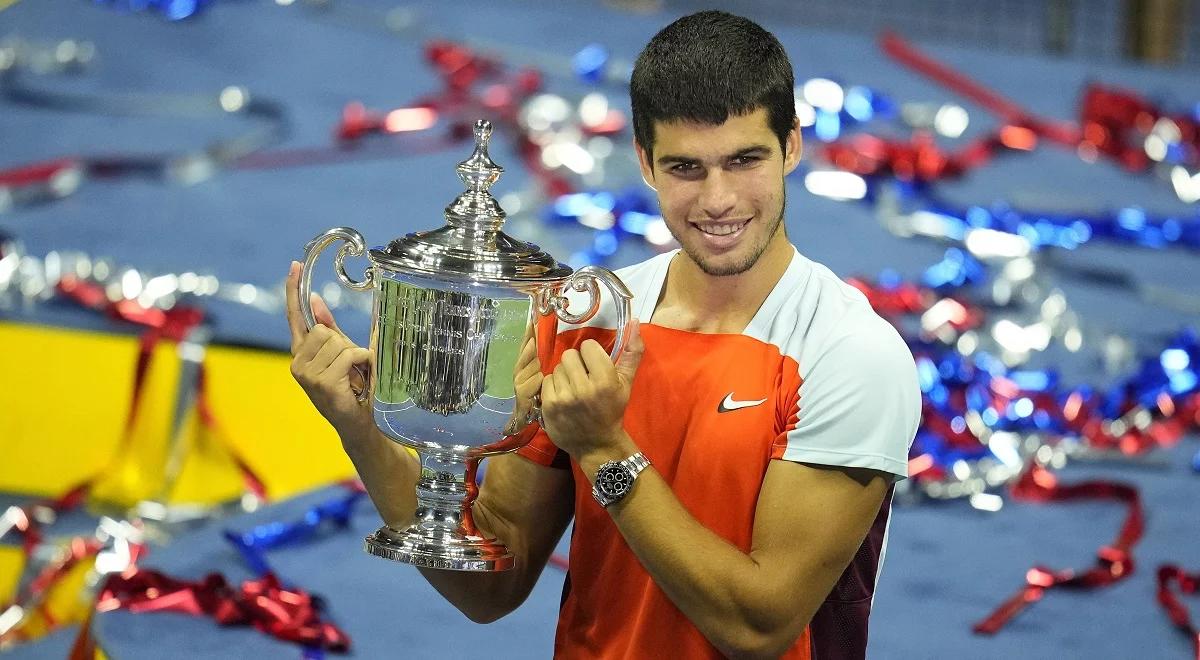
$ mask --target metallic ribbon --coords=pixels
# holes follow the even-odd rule
[[[0,646],[26,639],[20,625],[35,613],[42,616],[48,628],[54,628],[59,624],[43,606],[48,591],[81,562],[94,558],[105,545],[95,538],[76,537],[70,540],[60,554],[33,577],[29,583],[24,586],[13,602],[0,610],[4,612],[15,611],[19,612],[20,616],[0,630]],[[29,549],[26,549],[26,559],[28,560]]]
[[[1157,573],[1157,599],[1171,621],[1179,630],[1188,636],[1192,644],[1196,659],[1200,660],[1200,629],[1191,620],[1188,609],[1171,590],[1172,583],[1177,584],[1180,592],[1184,594],[1196,594],[1200,589],[1200,572],[1188,573],[1178,565],[1164,564],[1159,566]]]
[[[933,136],[919,131],[908,141],[887,140],[870,134],[859,134],[841,141],[829,143],[823,147],[823,157],[838,168],[866,177],[886,176],[919,183],[928,183],[960,177],[986,164],[1002,149],[1023,149],[1022,143],[1014,142],[1012,131],[1008,133],[999,132],[975,140],[955,153],[948,153],[937,146]]]
[[[1070,123],[1054,121],[1038,117],[1014,102],[987,88],[981,84],[924,54],[894,33],[884,33],[880,39],[880,44],[885,53],[898,62],[927,77],[994,113],[1008,124],[1030,129],[1036,134],[1057,143],[1074,148],[1078,144],[1080,137],[1078,129]]]
[[[83,155],[50,161],[15,166],[0,172],[0,195],[7,206],[60,198],[72,194],[83,181],[128,176],[140,176],[193,184],[208,178],[218,170],[283,139],[290,129],[283,105],[271,100],[252,97],[247,89],[230,86],[217,93],[186,95],[156,94],[83,94],[36,87],[25,80],[24,73],[77,72],[89,64],[94,54],[91,44],[65,40],[55,45],[51,66],[39,67],[36,63],[45,58],[38,48],[19,42],[0,44],[0,97],[10,102],[40,108],[129,117],[162,117],[179,118],[242,116],[260,124],[233,137],[214,140],[202,147],[185,152],[108,155]],[[156,3],[172,6],[197,5],[197,0],[168,1]]]
[[[331,651],[344,652],[350,649],[350,639],[339,627],[321,619],[321,602],[303,590],[283,587],[277,577],[269,573],[259,579],[247,580],[235,589],[221,574],[213,573],[198,581],[179,580],[154,570],[136,569],[124,574],[111,576],[101,589],[96,608],[99,613],[124,608],[132,612],[169,611],[210,617],[222,625],[250,625],[279,639]]]
[[[88,482],[70,488],[63,496],[21,507],[14,506],[9,508],[0,519],[0,541],[11,531],[22,536],[23,553],[27,559],[36,547],[43,542],[42,519],[53,521],[63,512],[73,509],[83,501],[87,494]]]
[[[1151,134],[1160,122],[1169,122],[1171,141],[1163,140],[1164,152],[1159,160],[1191,167],[1200,166],[1200,119],[1183,113],[1169,113],[1132,91],[1106,87],[1092,82],[1085,88],[1080,110],[1080,119],[1083,127],[1081,141],[1131,171],[1145,170],[1153,165],[1155,159],[1148,154],[1145,144],[1146,135]]]
[[[957,340],[965,332],[978,330],[985,320],[983,309],[958,296],[959,289],[953,284],[938,288],[910,283],[891,275],[876,282],[854,277],[847,281],[861,291],[878,313],[902,331],[916,360],[923,400],[923,420],[913,444],[910,465],[911,482],[935,498],[971,496],[1015,479],[1031,457],[1046,449],[1066,455],[1135,456],[1176,444],[1185,433],[1200,428],[1200,342],[1194,330],[1184,329],[1156,353],[1143,359],[1136,369],[1101,390],[1087,386],[1063,387],[1056,371],[1011,367],[981,349],[966,355],[958,350]],[[909,316],[920,316],[921,333],[914,336],[902,321]],[[952,273],[939,272],[927,279],[956,279]]]
[[[58,291],[63,297],[89,309],[103,312],[117,318],[148,327],[141,337],[139,354],[135,366],[134,388],[125,424],[125,433],[115,456],[122,456],[129,441],[129,431],[136,419],[144,387],[144,379],[154,347],[161,338],[178,339],[203,319],[200,311],[181,306],[169,311],[142,308],[133,301],[124,300],[113,303],[108,300],[102,287],[68,275],[59,282]],[[34,551],[43,541],[43,533],[36,521],[40,517],[52,519],[84,502],[96,481],[109,470],[104,468],[72,487],[61,497],[22,509],[14,507],[5,514],[11,524],[4,530],[13,529],[22,534],[23,554],[27,565]],[[99,552],[103,544],[93,538],[77,537],[68,542],[69,553],[65,561],[56,562],[33,579],[13,603],[31,615],[33,609],[24,605],[42,601],[46,592],[78,562]]]
[[[391,119],[417,116],[432,123],[441,117],[450,121],[447,140],[460,140],[470,136],[469,125],[474,113],[486,112],[515,135],[517,153],[537,183],[537,197],[552,200],[550,215],[556,220],[569,220],[588,225],[578,214],[594,212],[600,199],[617,200],[601,213],[610,214],[609,228],[597,231],[591,248],[572,256],[571,263],[576,266],[605,262],[616,251],[619,241],[632,237],[641,237],[660,248],[671,240],[650,198],[632,187],[615,195],[605,192],[579,193],[572,174],[546,164],[544,152],[560,145],[564,138],[547,129],[533,129],[520,119],[527,104],[536,102],[545,81],[539,69],[529,66],[510,71],[503,61],[463,43],[436,38],[425,43],[425,59],[442,82],[442,90],[385,113],[367,111],[360,103],[348,103],[334,132],[342,142],[356,145],[367,136],[405,133],[404,122]],[[580,121],[576,131],[567,131],[577,140],[615,136],[628,126],[623,112],[610,108],[599,122]],[[606,66],[607,56],[593,48],[582,51],[577,74],[590,81]],[[661,230],[647,232],[648,226],[662,225]],[[574,211],[560,210],[570,206]]]
[[[425,43],[424,58],[442,82],[442,88],[437,92],[421,97],[409,105],[384,113],[369,113],[360,103],[354,102],[347,105],[335,130],[335,135],[344,142],[354,142],[372,134],[384,134],[406,132],[400,128],[408,122],[394,121],[395,117],[417,117],[422,127],[432,126],[440,118],[450,119],[450,136],[457,142],[472,136],[470,126],[476,113],[486,112],[495,117],[494,123],[515,123],[519,104],[542,88],[543,78],[537,70],[528,67],[509,73],[500,61],[482,54],[460,43],[438,39]]]
[[[344,651],[349,649],[350,638],[337,627],[320,620],[321,599],[298,589],[283,586],[266,560],[265,551],[277,547],[302,543],[314,538],[326,521],[342,529],[348,525],[353,506],[366,492],[360,481],[354,480],[341,484],[350,492],[310,508],[297,522],[263,524],[242,535],[228,530],[223,534],[235,547],[259,579],[245,581],[239,591],[234,591],[220,574],[211,574],[199,582],[185,582],[154,571],[133,569],[106,581],[94,610],[103,612],[121,608],[136,612],[165,610],[210,616],[223,625],[250,625],[279,639],[305,645],[304,658],[322,658],[325,650]],[[95,646],[88,621],[75,643],[79,658],[89,658]]]
[[[347,651],[350,644],[349,637],[335,625],[320,621],[321,600],[301,590],[283,586],[266,557],[266,551],[284,546],[301,544],[313,540],[322,529],[331,525],[340,529],[347,528],[355,504],[366,494],[359,482],[346,482],[345,486],[350,492],[309,508],[299,520],[290,522],[272,522],[259,525],[244,534],[228,530],[222,534],[238,551],[257,579],[247,580],[237,592],[218,574],[211,574],[199,582],[184,582],[155,571],[143,570],[109,579],[97,602],[97,612],[124,608],[134,612],[166,610],[210,616],[223,625],[250,625],[279,639],[306,645],[306,657],[321,657],[323,650]]]
[[[1026,585],[973,627],[974,633],[990,635],[997,633],[1014,617],[1031,604],[1041,599],[1047,590],[1061,588],[1088,590],[1107,586],[1129,577],[1134,570],[1133,549],[1143,535],[1145,520],[1139,492],[1135,487],[1120,482],[1090,481],[1067,485],[1059,484],[1055,476],[1042,466],[1034,463],[1011,488],[1014,499],[1038,502],[1053,502],[1085,499],[1120,501],[1128,507],[1127,516],[1115,540],[1098,551],[1096,563],[1091,567],[1081,570],[1069,569],[1055,570],[1040,566],[1033,567],[1026,573]]]
[[[94,0],[95,4],[112,8],[123,13],[152,13],[157,14],[165,20],[174,22],[188,19],[201,13],[213,4],[215,0]]]
[[[1085,88],[1079,110],[1079,124],[1042,118],[976,81],[923,53],[895,34],[885,33],[880,40],[881,49],[895,60],[992,112],[1006,124],[1006,129],[1022,131],[1075,151],[1086,161],[1093,161],[1097,155],[1106,156],[1131,171],[1147,170],[1157,161],[1173,167],[1166,168],[1181,200],[1188,203],[1200,200],[1200,175],[1187,170],[1200,165],[1200,118],[1194,112],[1170,113],[1152,104],[1133,92],[1091,84]]]
[[[205,314],[202,309],[179,304],[167,310],[143,306],[136,300],[124,299],[110,302],[103,286],[66,273],[58,282],[57,289],[61,295],[85,308],[147,328],[140,337],[140,347],[135,369],[134,387],[129,412],[126,419],[126,431],[131,428],[137,416],[144,387],[144,380],[155,346],[162,340],[181,342],[192,329],[204,322]],[[261,499],[266,499],[265,485],[235,448],[229,442],[223,442],[240,471],[247,490]],[[201,421],[220,438],[219,428],[208,402],[202,368],[197,406]]]
[[[56,284],[56,292],[63,298],[90,310],[146,328],[140,337],[131,402],[125,423],[125,433],[114,457],[114,461],[124,454],[130,438],[129,434],[140,408],[146,375],[154,348],[163,339],[178,342],[205,319],[203,312],[196,308],[180,305],[164,310],[143,306],[133,299],[110,301],[103,286],[66,273]],[[45,542],[39,519],[51,520],[80,505],[86,498],[99,478],[110,470],[105,468],[72,487],[61,497],[24,507],[11,507],[4,515],[0,539],[11,530],[21,535],[24,559],[27,565],[35,550]],[[26,586],[11,605],[19,607],[24,615],[8,629],[19,635],[19,624],[36,611],[40,611],[52,628],[55,624],[39,605],[49,590],[79,562],[95,556],[104,546],[98,538],[76,537],[67,543],[68,554],[44,569]],[[247,490],[265,500],[265,489],[261,480],[229,443],[224,443],[242,474]],[[197,406],[202,423],[215,432],[219,429],[208,405],[202,371]],[[142,552],[138,545],[134,558]]]
[[[238,551],[253,572],[260,576],[275,574],[266,559],[266,551],[280,547],[305,543],[317,537],[323,528],[331,526],[337,529],[348,528],[354,505],[364,496],[365,491],[352,487],[348,494],[338,496],[309,508],[299,520],[288,522],[272,522],[259,525],[244,533],[227,530],[222,534]]]
[[[209,178],[222,169],[273,169],[385,158],[440,150],[471,136],[465,119],[452,126],[452,134],[446,137],[425,135],[423,129],[433,125],[442,106],[462,114],[505,111],[505,103],[477,105],[460,87],[491,71],[481,58],[462,59],[451,49],[431,44],[428,56],[457,95],[435,97],[440,103],[415,106],[408,111],[428,111],[431,115],[408,125],[413,134],[402,143],[374,149],[348,148],[344,145],[266,150],[286,136],[290,127],[285,109],[277,102],[252,96],[245,88],[227,87],[218,94],[177,95],[159,94],[79,94],[43,89],[30,85],[21,75],[41,53],[23,43],[0,46],[0,96],[12,102],[39,107],[124,116],[161,116],[183,118],[238,115],[257,120],[260,125],[232,138],[217,140],[189,152],[166,154],[83,155],[15,166],[0,171],[0,213],[9,207],[62,198],[72,194],[85,181],[139,175],[167,181],[193,183]],[[351,103],[337,132],[344,143],[373,131],[388,132],[386,118],[375,118]],[[55,57],[68,52],[66,60],[54,62],[54,70],[74,72],[87,66],[95,52],[92,45],[68,40],[54,48]],[[151,4],[166,12],[195,11],[212,0],[159,0]],[[506,92],[540,86],[536,72],[521,72]],[[484,99],[509,98],[514,97],[492,94]]]

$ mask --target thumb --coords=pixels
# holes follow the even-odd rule
[[[310,296],[310,303],[316,322],[332,329],[344,336],[345,334],[337,324],[328,306],[320,295],[313,293]]]
[[[622,350],[615,364],[616,371],[623,382],[628,385],[632,383],[644,351],[644,343],[640,335],[640,322],[636,319],[631,319],[628,334],[628,340]]]

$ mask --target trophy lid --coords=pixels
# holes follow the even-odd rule
[[[480,119],[474,125],[475,148],[470,157],[458,164],[456,171],[467,188],[445,210],[446,225],[434,230],[412,233],[394,240],[385,247],[370,250],[371,261],[391,270],[443,279],[494,284],[559,281],[570,275],[573,270],[535,245],[510,237],[500,230],[506,215],[489,190],[504,170],[488,156],[488,144],[492,131],[491,122]]]

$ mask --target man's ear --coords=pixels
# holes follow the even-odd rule
[[[633,138],[633,145],[637,154],[642,178],[646,185],[652,189],[656,190],[654,183],[654,174],[652,166],[650,162],[650,156],[637,140]]]
[[[792,126],[785,140],[786,150],[784,156],[784,174],[785,176],[793,172],[800,162],[803,149],[803,145],[799,122],[799,118],[794,118]]]

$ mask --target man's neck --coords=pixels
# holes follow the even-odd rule
[[[742,333],[789,266],[794,254],[794,248],[781,231],[750,269],[738,275],[716,276],[707,274],[682,250],[672,260],[652,321],[658,325],[701,333]]]

